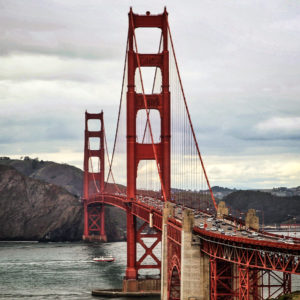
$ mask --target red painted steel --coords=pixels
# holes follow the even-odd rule
[[[256,299],[266,299],[261,295],[264,295],[268,299],[291,293],[292,289],[291,288],[291,274],[287,273],[281,273],[275,272],[268,270],[260,270],[260,272],[258,275],[258,290],[262,292],[261,293]]]
[[[264,244],[259,244],[257,249],[254,249],[253,240],[245,239],[236,240],[231,244],[226,241],[226,236],[216,234],[217,239],[206,241],[210,236],[205,236],[202,231],[200,235],[194,227],[195,233],[201,237],[201,251],[211,257],[211,263],[215,261],[215,272],[213,263],[211,266],[211,299],[234,299],[234,297],[245,299],[249,293],[249,299],[263,299],[261,295],[263,289],[272,288],[272,296],[275,292],[286,293],[291,291],[291,279],[289,272],[296,274],[300,273],[297,260],[299,250],[293,254],[289,249],[283,257],[282,248],[271,248]],[[181,222],[171,218],[168,222],[168,254],[169,286],[173,288],[172,270],[176,267],[180,274],[181,229]],[[150,214],[153,214],[153,224],[156,229],[162,231],[162,212],[158,210],[154,209],[143,203],[136,202],[131,206],[132,214],[150,224]],[[106,194],[103,198],[99,197],[99,201],[125,209],[127,199]],[[283,279],[277,284],[268,283],[263,285],[261,281],[263,269],[265,275],[272,274],[273,278],[279,278],[277,274],[266,270],[266,268],[273,268],[273,270],[282,272]],[[280,262],[288,260],[288,265],[293,268],[289,270],[281,263],[282,269],[278,268],[279,264],[274,261],[274,253]],[[244,248],[246,244],[243,244],[241,240],[248,240],[247,248]],[[235,264],[237,271],[235,275],[232,269]],[[266,265],[260,264],[264,257]],[[261,259],[257,257],[259,251]],[[294,263],[291,261],[295,259]]]
[[[234,279],[233,269],[233,265],[225,261],[214,259],[216,258],[210,258],[210,283],[211,295],[211,299],[221,299],[225,300],[227,299],[231,299],[235,296],[233,279]]]
[[[138,165],[141,160],[156,160],[161,172],[160,176],[162,180],[162,189],[164,192],[164,201],[170,200],[170,103],[169,80],[169,67],[167,25],[167,11],[160,15],[140,15],[134,14],[130,9],[129,16],[128,47],[127,56],[128,65],[127,100],[127,197],[128,203],[134,203],[136,200],[136,189],[137,171]],[[138,110],[145,109],[147,114],[147,118],[149,118],[149,107],[159,111],[161,120],[161,142],[152,145],[141,144],[136,142],[136,118]],[[135,74],[137,67],[140,72],[140,66],[156,66],[161,69],[162,77],[162,92],[158,95],[149,95],[135,93]],[[133,49],[137,47],[134,30],[139,27],[159,27],[162,31],[163,41],[163,51],[159,54],[140,54]],[[136,220],[131,208],[132,204],[128,204],[127,215],[127,260],[126,279],[136,279],[138,276],[138,271],[140,264],[136,257],[137,235]],[[153,99],[159,99],[160,105],[152,107]],[[138,240],[139,244],[142,241]],[[140,100],[143,99],[144,103]]]
[[[212,233],[207,233],[199,235],[201,242],[201,251],[212,257],[243,266],[248,267],[294,274],[300,274],[299,247],[298,245],[283,245],[278,243],[276,244],[271,242],[255,244],[253,240],[238,238],[234,240],[226,240],[226,237],[218,234],[214,234],[214,237],[211,237]],[[288,246],[293,246],[293,248],[289,250]]]
[[[250,293],[249,274],[249,268],[241,265],[238,266],[239,280],[239,300],[249,300]]]
[[[249,239],[243,239],[227,240],[227,236],[202,231],[199,233],[197,228],[194,228],[194,233],[200,237],[201,245],[201,251],[210,257],[211,283],[211,299],[263,299],[262,292],[269,289],[270,297],[276,293],[283,294],[291,291],[291,274],[300,274],[299,261],[298,263],[299,250],[285,249],[285,252],[279,243],[275,249],[275,242],[272,248],[269,243],[263,243],[261,240],[259,245],[255,245],[253,240]],[[172,273],[175,267],[178,272],[180,278],[181,237],[182,223],[175,219],[169,217],[168,224],[168,253],[169,287],[168,292],[172,291],[172,295],[177,288],[173,289],[174,280]],[[154,236],[160,241],[160,232],[162,229],[162,212],[136,200],[130,207],[132,214],[145,222],[137,232],[136,244],[142,237],[140,234],[145,227],[146,223],[150,224],[150,214],[152,214],[153,222],[153,227],[159,231]],[[124,210],[128,209],[128,202],[126,198],[112,194],[105,194],[99,195],[92,200],[96,202],[116,206]],[[266,283],[262,283],[262,276],[268,276],[273,279]],[[155,246],[151,249],[144,248],[150,257]],[[283,245],[283,247],[291,246],[299,248],[297,245]],[[232,271],[236,265],[236,274]],[[280,272],[280,276],[272,271]],[[141,259],[140,265],[145,258],[145,256]],[[136,268],[139,269],[138,263]],[[273,283],[276,278],[277,282]]]
[[[154,254],[154,250],[161,242],[162,220],[162,210],[152,207],[141,201],[136,196],[136,184],[138,163],[142,160],[156,160],[162,187],[163,201],[170,201],[170,105],[168,33],[175,56],[166,10],[161,15],[152,15],[148,12],[144,15],[136,15],[130,9],[127,54],[128,71],[127,94],[127,195],[122,194],[119,189],[116,193],[108,193],[104,188],[104,135],[103,113],[97,114],[86,113],[85,145],[84,154],[84,236],[88,237],[94,234],[101,237],[105,235],[104,218],[104,205],[113,205],[127,212],[127,260],[126,279],[137,279],[139,270],[146,269],[161,269],[161,263],[158,257]],[[221,235],[194,227],[194,232],[200,239],[200,252],[210,258],[210,299],[252,299],[263,299],[262,292],[267,289],[269,297],[279,293],[283,294],[291,291],[291,274],[300,274],[299,245],[288,244]],[[181,240],[182,224],[180,220],[170,217],[167,222],[168,290],[168,299],[180,300],[181,256]],[[134,30],[141,27],[156,27],[162,30],[163,49],[161,53],[155,54],[142,54],[138,53]],[[160,68],[162,76],[162,90],[160,94],[149,94],[145,95],[142,82],[143,94],[135,93],[135,72],[141,73],[141,67],[150,67],[152,66]],[[147,118],[152,138],[152,144],[136,143],[136,117],[139,110],[146,110]],[[154,144],[149,117],[149,109],[158,109],[161,120],[161,142]],[[100,161],[100,173],[89,169],[89,161],[90,157],[98,157]],[[95,119],[101,122],[101,131],[88,131],[88,119]],[[212,194],[193,128],[191,128],[204,173],[212,198],[215,208],[216,203]],[[90,137],[98,137],[101,142],[99,150],[90,150],[89,141]],[[184,100],[190,122],[191,122],[177,64],[176,56],[175,61]],[[144,250],[144,254],[137,260],[137,247],[138,243]],[[144,242],[144,238],[154,238],[153,244],[149,246]],[[147,257],[151,257],[154,263],[146,264]],[[138,228],[136,218],[144,221]],[[268,276],[267,283],[263,280],[264,276]],[[109,172],[112,176],[111,162]],[[239,220],[231,219],[238,224]],[[282,278],[277,274],[281,271]],[[152,227],[150,231],[148,224]]]
[[[83,240],[97,240],[106,241],[107,239],[105,231],[105,208],[103,204],[97,203],[93,200],[93,194],[98,193],[103,193],[104,189],[104,129],[103,112],[96,114],[85,112],[85,132],[84,155],[84,176],[83,191],[84,213],[84,229]],[[89,130],[88,125],[88,120],[95,120],[98,124],[100,129],[96,131]],[[99,161],[99,171],[93,170],[93,165],[90,170],[89,166],[93,157],[97,158]],[[99,149],[91,149],[90,144],[90,138],[95,138],[99,139]]]
[[[210,292],[211,300],[216,300],[217,298],[217,266],[216,259],[210,259]]]
[[[170,201],[170,103],[169,80],[169,58],[168,43],[167,20],[167,11],[160,15],[140,15],[134,14],[130,9],[129,18],[128,49],[128,79],[127,102],[127,196],[129,201],[134,200],[136,195],[136,184],[137,168],[140,160],[158,160],[159,168],[162,181],[162,188],[165,192],[164,201]],[[146,110],[147,116],[149,113],[148,109],[155,109],[159,111],[161,120],[161,142],[154,145],[141,144],[136,142],[136,120],[137,112],[142,109]],[[134,47],[137,48],[134,30],[139,27],[152,27],[153,23],[162,30],[163,44],[163,49],[161,54],[140,54],[134,51]],[[160,67],[162,76],[162,92],[159,94],[139,94],[135,92],[135,72],[143,66]],[[160,56],[159,63],[153,57]],[[158,101],[160,105],[154,105],[153,103]],[[160,99],[155,101],[152,99]]]
[[[141,256],[137,262],[137,268],[138,270],[145,269],[156,269],[160,272],[161,266],[161,262],[157,256],[155,255],[153,251],[156,246],[161,242],[161,236],[162,238],[161,232],[157,231],[156,229],[152,229],[150,234],[148,231],[149,229],[147,221],[146,223],[145,221],[140,227],[137,232],[137,243],[139,243],[145,251],[143,255]],[[152,239],[152,243],[149,248],[148,246],[145,242],[144,238],[150,238]],[[145,260],[149,257],[153,258],[154,263],[152,264],[147,264]],[[147,232],[143,232],[146,228]]]

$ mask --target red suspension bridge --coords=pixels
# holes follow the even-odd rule
[[[148,12],[144,15],[134,14],[130,9],[129,16],[129,27],[117,126],[111,160],[108,154],[103,117],[103,113],[97,114],[86,113],[84,164],[84,239],[107,241],[104,224],[105,212],[105,205],[115,206],[125,211],[127,216],[127,266],[123,286],[123,292],[138,292],[144,290],[161,290],[161,299],[267,299],[276,295],[285,294],[292,291],[292,276],[300,274],[299,256],[300,250],[300,240],[295,238],[283,239],[278,236],[260,231],[249,220],[245,223],[236,217],[229,215],[226,207],[217,204],[213,195],[195,135],[179,71],[166,9],[162,14],[153,15]],[[157,28],[161,33],[155,54],[139,52],[139,37],[146,37],[148,28]],[[99,130],[93,131],[88,128],[90,120],[99,122]],[[154,276],[150,279],[144,279],[143,275],[150,273]],[[106,180],[104,180],[105,165],[108,172]],[[138,255],[137,248],[143,249],[142,255]]]

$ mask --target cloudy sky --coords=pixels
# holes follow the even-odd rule
[[[83,147],[84,111],[95,112],[104,109],[107,134],[111,150],[116,121],[121,85],[124,56],[127,33],[129,5],[136,13],[144,13],[148,10],[154,13],[160,13],[166,4],[184,86],[201,150],[212,185],[242,188],[269,188],[281,186],[300,186],[300,2],[283,0],[255,1],[212,0],[186,1],[175,0],[165,1],[37,0],[0,0],[0,155],[18,158],[25,155],[41,159],[62,162],[82,167]]]

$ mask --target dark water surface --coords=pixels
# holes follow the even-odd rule
[[[0,299],[43,299],[47,300],[54,299],[78,300],[93,299],[109,299],[91,296],[91,291],[96,288],[105,289],[121,288],[126,264],[126,242],[99,244],[69,243],[41,243],[19,242],[0,242]],[[98,262],[93,262],[93,258],[101,255],[113,255],[117,260],[112,263]],[[300,276],[292,276],[292,290],[300,290]],[[135,300],[138,298],[113,298],[126,300],[125,299]],[[153,300],[158,298],[146,298]]]
[[[104,289],[121,288],[126,264],[126,242],[99,244],[69,243],[42,243],[20,242],[0,242],[0,299],[65,299],[69,300],[74,299],[101,299],[103,298],[91,296],[91,290],[97,288]],[[102,255],[113,255],[116,259],[114,263],[93,262],[93,258]],[[113,298],[116,299],[131,299],[129,298]]]

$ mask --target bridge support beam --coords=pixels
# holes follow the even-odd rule
[[[260,270],[260,272],[258,276],[258,290],[262,299],[262,295],[263,295],[268,298],[266,299],[272,298],[272,299],[280,295],[285,295],[291,293],[292,289],[291,283],[291,274],[287,273],[280,273],[269,270]]]
[[[236,280],[235,279],[235,272],[232,264],[226,261],[214,258],[210,258],[210,299],[214,300],[221,299],[239,299],[235,298],[236,294],[235,289]]]
[[[180,295],[180,299],[183,300],[195,299],[196,300],[204,300],[209,299],[209,288],[210,284],[209,267],[209,257],[201,253],[200,248],[201,247],[200,242],[193,234],[192,230],[194,225],[194,215],[192,211],[186,208],[183,213],[183,224],[181,242],[181,272]]]
[[[127,260],[126,279],[130,280],[134,280],[137,279],[136,257],[136,218],[131,212],[129,206],[127,209]]]
[[[250,286],[249,273],[249,269],[248,267],[240,266],[238,267],[239,275],[239,300],[249,300],[250,292]]]

